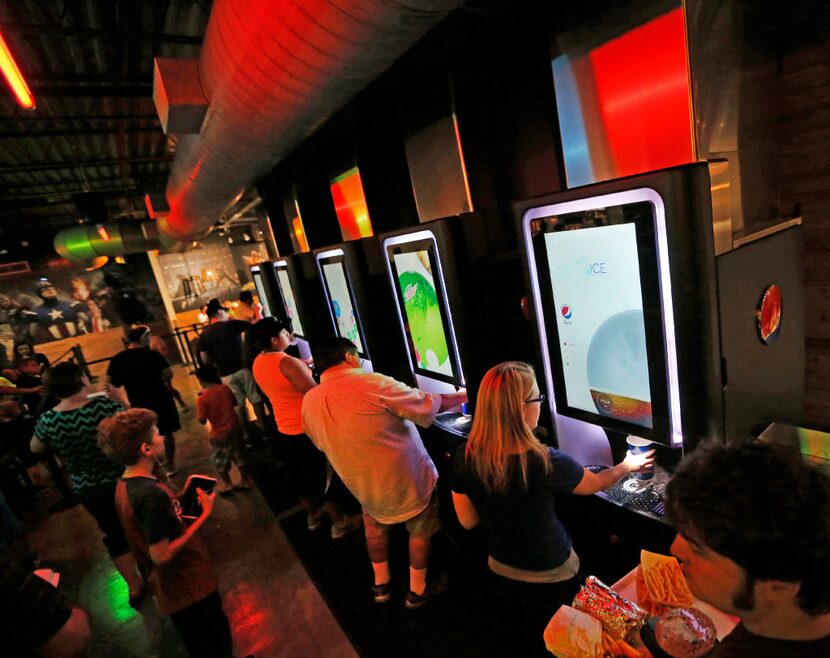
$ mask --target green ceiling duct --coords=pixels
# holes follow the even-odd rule
[[[55,237],[53,242],[55,249],[59,255],[76,264],[87,266],[94,260],[102,256],[113,257],[159,249],[167,251],[182,251],[190,243],[181,243],[165,236],[160,236],[155,222],[131,223],[124,222],[118,223],[114,222],[105,224],[85,225],[62,230]]]
[[[123,238],[124,226],[120,224],[111,224],[99,225],[100,229],[96,226],[90,226],[88,231],[90,247],[100,255],[111,256],[123,255],[127,249]],[[144,237],[139,236],[139,241]]]
[[[54,245],[59,254],[76,263],[85,263],[92,260],[100,255],[92,249],[86,225],[73,228],[62,231],[55,237]]]

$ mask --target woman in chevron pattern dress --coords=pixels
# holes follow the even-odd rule
[[[116,568],[129,586],[129,604],[137,603],[144,595],[144,581],[138,573],[115,509],[115,487],[124,468],[106,457],[97,445],[97,428],[102,420],[122,410],[120,405],[106,396],[89,397],[89,381],[77,363],[60,363],[45,373],[46,393],[60,400],[54,408],[45,412],[38,418],[31,443],[31,450],[36,453],[43,452],[48,448],[59,454],[69,472],[75,494],[94,518],[104,535],[103,541]]]

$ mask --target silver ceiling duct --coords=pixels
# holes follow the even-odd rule
[[[206,32],[199,68],[202,85],[210,106],[199,135],[181,135],[166,192],[171,212],[158,223],[163,232],[182,241],[201,237],[244,192],[382,72],[451,11],[462,4],[461,0],[215,0]]]

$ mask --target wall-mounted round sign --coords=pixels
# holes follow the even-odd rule
[[[761,298],[757,314],[759,335],[762,342],[769,345],[773,343],[777,339],[780,332],[782,317],[782,296],[781,289],[777,284],[772,284],[766,289]]]

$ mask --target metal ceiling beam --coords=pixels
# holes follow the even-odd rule
[[[34,188],[65,186],[69,185],[80,186],[84,186],[84,181],[75,179],[71,180],[67,180],[36,182],[26,185],[0,186],[0,197],[7,198],[29,193],[34,194],[40,194],[40,192],[32,192]],[[154,178],[166,179],[170,172],[165,169],[160,171],[142,172],[138,172],[133,174],[88,178],[86,184],[107,183],[111,183],[112,181],[133,180],[142,180]]]
[[[161,136],[165,136],[159,123],[153,126],[134,126],[130,127],[120,126],[115,126],[108,128],[92,128],[80,126],[74,129],[28,130],[0,131],[0,139],[18,139],[71,136],[101,135],[123,133],[157,133]]]
[[[75,208],[74,200],[70,199],[66,201],[42,201],[28,200],[6,203],[0,208],[0,215],[7,215],[44,208],[55,208],[68,207]],[[120,186],[92,189],[88,190],[100,195],[105,199],[130,198],[141,198],[149,190],[142,186]],[[77,211],[75,210],[72,214],[77,217]]]
[[[232,223],[246,213],[261,204],[263,200],[258,196],[252,200],[237,211],[232,214],[224,223],[228,224]]]
[[[47,84],[35,84],[31,85],[32,92],[36,98],[55,97],[152,97],[152,84],[138,84],[134,85],[116,84],[76,85],[71,86],[47,83]]]
[[[79,168],[84,167],[111,166],[121,164],[127,164],[151,162],[167,162],[172,161],[173,156],[167,155],[162,156],[145,156],[95,160],[75,162],[52,162],[23,165],[0,165],[0,175],[4,174],[54,170]]]
[[[31,185],[12,188],[5,188],[0,185],[0,197],[4,200],[34,198],[78,193],[86,191],[95,191],[95,186],[106,186],[111,187],[117,185],[143,185],[147,187],[163,186],[169,176],[169,172],[165,170],[160,171],[144,172],[122,176],[113,176],[91,179],[86,181],[78,180],[50,183],[38,182]]]
[[[35,85],[62,84],[67,85],[78,85],[82,84],[99,85],[113,84],[136,85],[148,84],[152,82],[152,69],[149,65],[146,73],[134,74],[123,74],[112,72],[93,71],[77,72],[62,71],[48,74],[33,75],[29,82]]]
[[[120,189],[124,190],[158,188],[162,188],[167,179],[167,174],[135,179],[131,178],[124,181],[122,185],[111,185],[100,187],[94,184],[100,182],[110,183],[118,179],[112,178],[101,181],[91,181],[85,186],[80,182],[72,182],[72,189],[47,191],[22,194],[3,194],[4,203],[11,201],[19,201],[42,198],[55,198],[68,197],[83,192],[97,192],[101,190],[113,190]],[[71,183],[63,183],[60,185],[68,185]]]
[[[72,116],[16,116],[0,118],[0,126],[7,123],[28,124],[40,124],[45,123],[52,124],[84,122],[82,123],[112,122],[153,121],[160,124],[157,114],[134,114],[132,115],[110,115]]]
[[[203,38],[199,36],[168,34],[139,31],[128,31],[65,27],[19,23],[4,23],[3,27],[4,31],[19,34],[41,34],[54,36],[75,37],[91,39],[101,39],[117,41],[125,40],[138,41],[155,41],[165,43],[174,43],[190,45],[201,45]]]
[[[159,180],[146,185],[132,183],[119,186],[96,187],[91,186],[86,189],[77,188],[72,190],[28,195],[17,197],[9,197],[4,199],[4,203],[11,202],[20,202],[24,208],[36,208],[53,204],[66,205],[74,204],[73,196],[82,192],[98,193],[103,192],[116,192],[121,191],[125,197],[143,194],[152,189],[163,189],[164,180]],[[48,200],[42,204],[38,203],[28,204],[23,202],[31,202],[40,199]],[[58,199],[70,199],[65,202]]]

